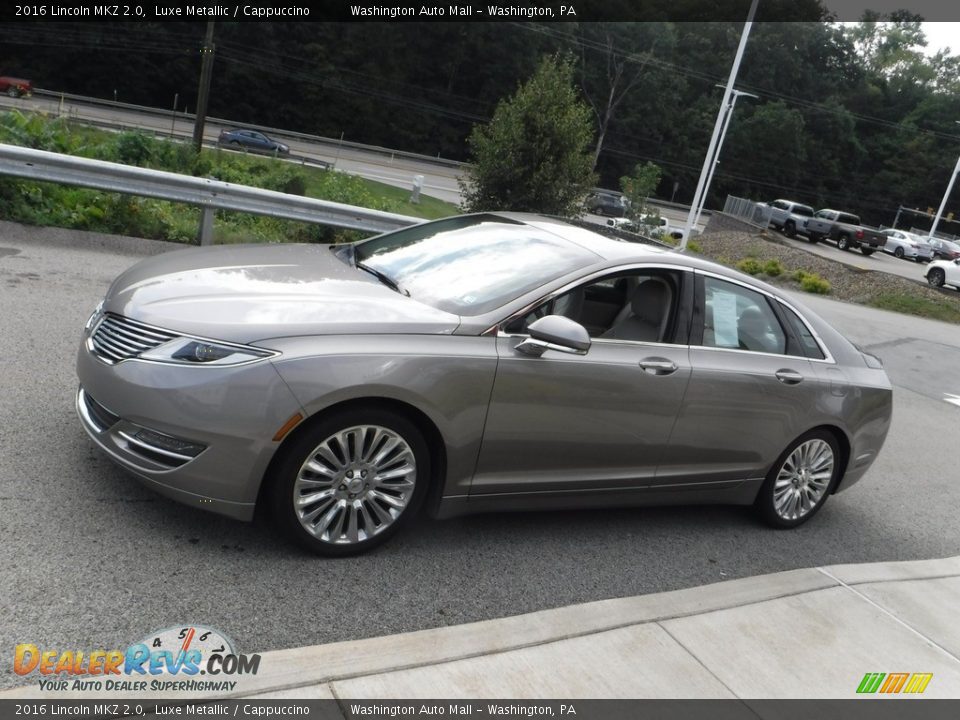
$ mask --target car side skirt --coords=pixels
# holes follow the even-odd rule
[[[469,496],[463,495],[444,497],[432,514],[439,519],[482,513],[499,512],[583,509],[704,504],[750,505],[754,502],[763,482],[763,478],[641,488],[626,490],[620,489],[558,492],[489,494]]]

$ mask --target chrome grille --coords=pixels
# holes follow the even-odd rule
[[[149,326],[119,315],[107,314],[97,326],[91,338],[94,353],[108,362],[113,363],[139,356],[143,352],[150,350],[179,336],[173,333]]]

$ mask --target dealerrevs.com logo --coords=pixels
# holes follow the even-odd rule
[[[14,672],[22,676],[38,673],[40,690],[121,691],[125,692],[154,691],[216,691],[233,690],[237,683],[222,676],[257,675],[261,658],[259,654],[246,655],[236,653],[232,642],[219,631],[197,625],[166,628],[122,650],[60,650],[43,649],[32,643],[17,644],[14,654]],[[170,676],[182,676],[174,680]],[[201,680],[196,676],[208,676]]]

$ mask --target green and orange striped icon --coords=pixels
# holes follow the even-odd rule
[[[922,694],[933,677],[933,673],[866,673],[857,689],[857,694],[897,694],[901,693],[912,694]]]

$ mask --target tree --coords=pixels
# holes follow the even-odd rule
[[[473,162],[460,182],[464,208],[469,211],[504,209],[570,216],[578,213],[583,198],[595,183],[590,148],[592,134],[590,110],[578,98],[573,81],[574,71],[570,60],[548,57],[543,59],[532,77],[510,98],[499,103],[489,124],[475,126],[468,140]]]
[[[645,214],[647,198],[652,194],[660,183],[661,175],[661,168],[653,163],[647,162],[643,164],[636,164],[632,175],[622,177],[620,181],[622,192],[629,202],[628,214],[631,219],[638,220]]]

